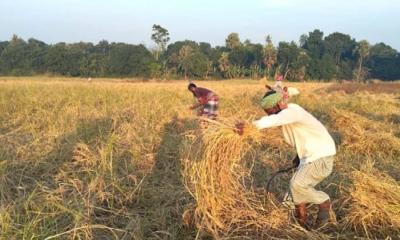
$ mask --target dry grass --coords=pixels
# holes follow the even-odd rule
[[[344,92],[347,94],[352,94],[358,92],[363,92],[378,93],[397,94],[400,87],[400,83],[396,82],[392,83],[387,83],[379,82],[381,83],[377,83],[361,84],[353,83],[337,84],[333,85],[327,89],[328,92],[332,92],[339,91]]]
[[[361,154],[373,157],[379,154],[380,155],[388,156],[393,158],[400,155],[400,139],[393,135],[393,129],[390,125],[376,121],[371,121],[364,117],[349,111],[343,110],[339,111],[334,108],[331,113],[332,122],[331,123],[333,128],[342,133],[342,139],[341,146],[347,149],[347,151],[351,151],[357,154]],[[342,127],[346,125],[346,129]]]
[[[247,188],[244,184],[250,176],[251,170],[244,167],[248,164],[243,163],[243,157],[251,151],[251,147],[247,140],[251,140],[256,144],[262,137],[259,131],[253,129],[247,128],[243,136],[240,136],[234,132],[232,124],[227,123],[223,125],[211,123],[205,131],[202,140],[205,147],[203,154],[200,160],[187,159],[187,166],[185,172],[186,181],[193,196],[196,201],[196,206],[194,210],[194,216],[198,228],[211,230],[214,236],[218,238],[224,235],[236,235],[245,234],[249,229],[258,230],[264,229],[266,231],[283,226],[286,213],[271,205],[273,203],[264,204],[256,193]]]
[[[198,120],[188,108],[193,100],[184,82],[168,82],[128,83],[123,80],[115,82],[104,80],[89,83],[79,79],[1,78],[0,86],[0,239],[194,239],[218,238],[223,239],[319,239],[360,237],[375,238],[398,237],[399,224],[394,215],[398,209],[398,201],[387,201],[399,197],[389,189],[397,189],[400,177],[399,148],[400,125],[397,120],[400,110],[397,92],[384,94],[379,92],[348,94],[338,91],[325,90],[332,84],[304,83],[293,84],[302,93],[291,100],[301,105],[324,123],[337,141],[338,147],[334,173],[320,185],[334,200],[334,208],[338,216],[338,226],[323,232],[305,232],[292,222],[286,211],[274,200],[268,199],[262,189],[271,173],[286,165],[295,151],[283,144],[281,133],[278,128],[260,132],[248,128],[245,136],[238,136],[232,130],[234,120],[240,119],[250,122],[264,114],[257,104],[264,90],[264,82],[241,80],[214,82],[200,82],[199,85],[213,89],[221,96],[220,113],[223,117],[219,123],[213,122],[205,132],[198,131]],[[370,159],[374,160],[376,169],[371,172],[357,171]],[[290,174],[274,187],[280,193],[286,192]],[[373,216],[362,218],[368,211],[374,212]],[[366,206],[360,204],[360,200],[370,203]],[[373,205],[372,201],[384,203],[388,204]]]
[[[389,235],[392,236],[400,236],[400,187],[398,182],[386,174],[373,168],[372,164],[368,162],[361,170],[355,170],[352,174],[353,185],[349,190],[349,207],[346,219],[348,226],[357,232],[364,234],[368,237],[379,237],[384,238]]]
[[[183,105],[174,104],[181,98],[190,101],[187,95],[178,91],[179,87],[173,86],[168,91],[156,84],[149,84],[144,92],[140,84],[129,84],[65,82],[10,81],[1,84],[0,98],[1,120],[0,136],[1,184],[0,198],[2,218],[2,231],[0,239],[44,238],[64,233],[61,237],[69,239],[116,238],[121,237],[129,223],[138,219],[156,218],[160,207],[166,210],[158,217],[176,219],[172,222],[178,222],[179,217],[174,213],[175,209],[160,205],[147,208],[147,190],[143,191],[144,185],[150,190],[158,189],[157,195],[167,198],[170,193],[174,197],[185,189],[183,185],[164,189],[156,187],[162,176],[153,174],[155,167],[164,164],[164,152],[163,140],[175,141],[174,130],[163,136],[174,115],[183,110]],[[138,238],[158,238],[149,227],[153,223],[142,220],[135,233]],[[169,226],[158,223],[155,228],[170,232],[171,236],[182,234],[174,223]],[[179,178],[171,169],[167,169],[174,179]],[[178,161],[179,155],[172,159]]]

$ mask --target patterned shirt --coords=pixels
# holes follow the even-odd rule
[[[200,103],[204,105],[205,104],[209,101],[218,101],[218,97],[215,93],[210,90],[205,88],[204,88],[199,87],[195,88],[193,95],[197,98]]]

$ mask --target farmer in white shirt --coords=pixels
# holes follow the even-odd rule
[[[297,104],[290,103],[286,105],[282,92],[271,90],[264,95],[261,101],[261,106],[268,115],[252,123],[259,129],[269,128],[282,126],[283,134],[286,142],[296,148],[297,156],[293,161],[297,166],[297,170],[290,182],[290,190],[296,209],[296,218],[301,226],[306,227],[307,214],[306,211],[306,203],[319,204],[319,210],[316,222],[317,227],[325,225],[329,220],[329,211],[331,207],[330,198],[325,192],[316,190],[314,187],[332,173],[334,156],[336,153],[335,143],[325,127],[313,116]],[[243,124],[239,124],[236,129],[239,134],[243,134]]]

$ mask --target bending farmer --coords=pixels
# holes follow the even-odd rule
[[[320,205],[316,223],[318,227],[325,225],[329,220],[329,211],[331,207],[330,198],[325,192],[316,190],[314,187],[332,173],[332,170],[334,157],[336,150],[334,141],[323,124],[308,112],[298,105],[291,103],[286,105],[282,93],[270,89],[264,96],[260,103],[267,115],[252,123],[259,129],[270,128],[280,126],[282,127],[284,137],[286,142],[297,149],[297,157],[293,160],[297,162],[297,170],[292,178],[290,182],[290,190],[296,209],[296,217],[300,225],[305,227],[307,215],[306,210],[306,204],[311,203]],[[243,134],[243,124],[236,126],[238,134]]]
[[[194,83],[190,83],[188,86],[188,90],[193,93],[193,97],[197,98],[197,104],[193,105],[190,109],[199,109],[198,111],[198,115],[212,119],[216,119],[218,112],[218,102],[219,98],[218,97],[215,93],[210,90],[205,88],[197,87]]]

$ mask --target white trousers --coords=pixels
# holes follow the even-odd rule
[[[331,156],[318,159],[312,162],[300,165],[292,178],[290,182],[290,191],[295,205],[302,203],[309,203],[320,204],[324,202],[330,198],[325,192],[316,190],[314,187],[332,173],[333,163],[334,158],[335,157]]]

